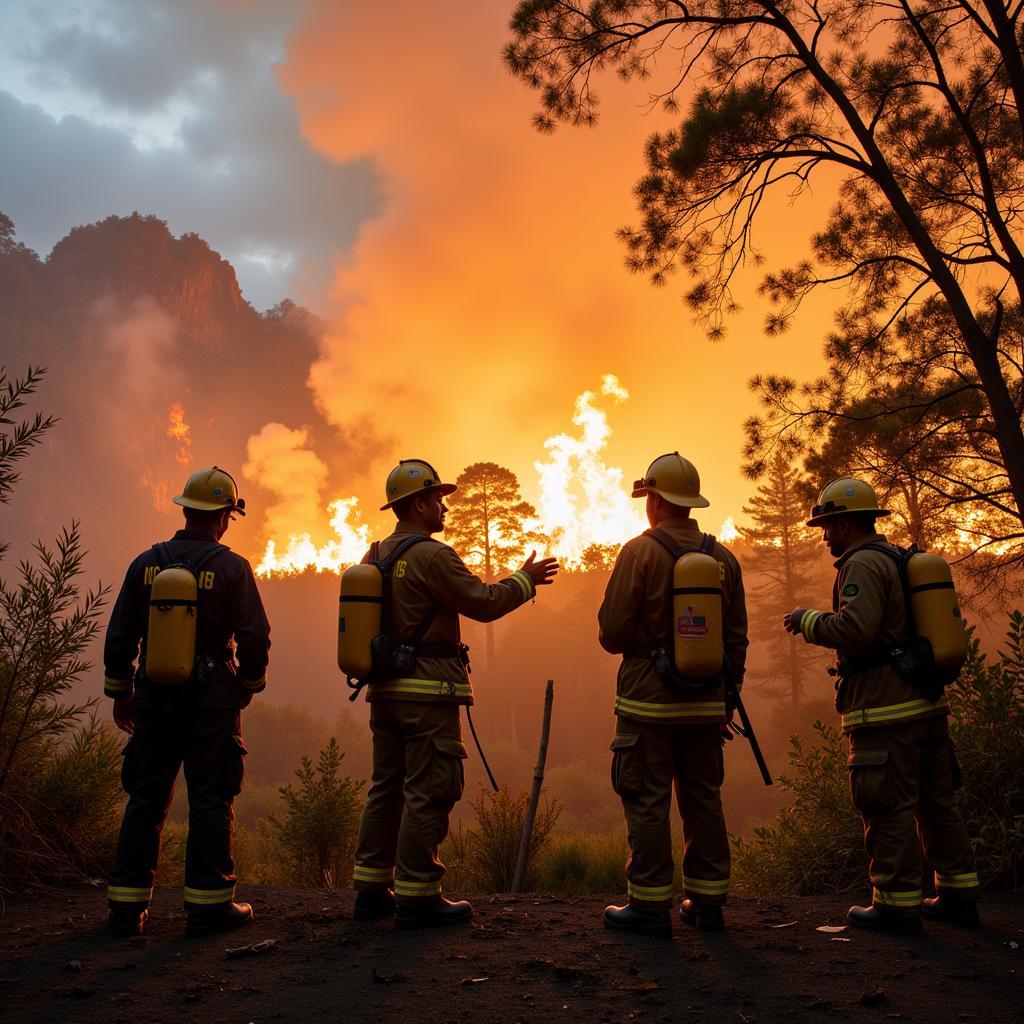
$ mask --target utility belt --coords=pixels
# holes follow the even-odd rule
[[[922,690],[929,699],[936,700],[943,695],[946,686],[955,679],[958,673],[940,667],[936,663],[931,644],[927,638],[918,636],[905,643],[886,650],[869,651],[863,654],[852,654],[844,656],[830,673],[838,677],[836,688],[838,692],[851,675],[890,665],[902,677]]]
[[[651,662],[659,678],[667,685],[676,689],[705,690],[715,687],[723,681],[724,673],[706,679],[697,679],[684,676],[676,669],[672,650],[669,645],[658,646],[655,638],[649,643],[632,643],[624,646],[623,657],[647,660]]]
[[[235,671],[234,652],[229,646],[216,651],[198,653],[195,658],[192,674],[185,680],[180,683],[172,684],[163,683],[157,684],[148,679],[146,672],[146,660],[144,654],[140,659],[136,675],[136,681],[145,681],[151,685],[169,689],[176,689],[194,683],[205,685],[211,682],[211,675],[219,667],[226,667],[233,675]]]
[[[439,641],[435,642],[422,642],[414,647],[415,657],[444,659],[457,658],[464,664],[468,664],[468,645],[460,643]]]

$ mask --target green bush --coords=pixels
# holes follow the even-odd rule
[[[93,715],[88,721],[77,727],[63,743],[51,745],[40,762],[37,775],[31,786],[31,793],[38,806],[45,808],[53,829],[53,838],[79,870],[91,876],[104,876],[113,860],[125,797],[120,780],[123,739],[112,724],[101,722]]]
[[[972,642],[970,659],[959,684],[947,691],[952,712],[951,731],[961,765],[964,785],[960,795],[960,808],[974,843],[980,877],[986,886],[997,888],[1019,887],[1024,879],[1024,617],[1019,610],[1010,615],[1006,646],[991,665],[980,653],[977,642]]]
[[[317,768],[305,755],[295,773],[299,783],[298,791],[290,785],[279,789],[286,808],[283,820],[272,814],[267,819],[280,842],[282,873],[287,884],[302,886],[321,886],[330,889],[344,887],[350,883],[361,805],[363,782],[341,775],[341,766],[344,756],[334,737],[320,753]]]
[[[578,896],[606,893],[619,893],[625,890],[625,862],[628,850],[624,836],[620,833],[605,835],[572,834],[556,837],[540,859],[537,870],[537,887],[539,891]]]
[[[1006,646],[993,662],[986,658],[972,637],[969,657],[958,683],[946,690],[951,709],[950,732],[957,749],[964,779],[958,802],[976,853],[982,884],[993,889],[1019,886],[1024,875],[1024,615],[1015,611],[1010,617]],[[841,891],[863,885],[867,869],[860,821],[849,796],[846,740],[835,727],[814,723],[821,742],[807,750],[800,738],[792,737],[789,759],[792,772],[778,779],[780,786],[796,795],[791,805],[782,809],[773,825],[756,829],[751,842],[733,836],[733,877],[738,890],[753,896],[797,895]]]
[[[465,829],[461,826],[450,834],[442,855],[448,868],[447,883],[453,889],[508,893],[511,889],[530,797],[524,788],[514,795],[504,785],[497,793],[481,788],[478,801],[469,803],[478,815],[475,828]],[[538,860],[562,810],[555,800],[546,800],[539,804],[532,829],[523,888],[530,891],[536,888]]]
[[[733,858],[732,876],[736,889],[744,895],[763,897],[844,891],[863,883],[867,871],[860,820],[852,806],[849,792],[846,739],[836,727],[816,721],[813,726],[821,743],[806,750],[803,741],[794,735],[788,757],[792,773],[778,777],[778,786],[795,794],[791,805],[780,810],[774,825],[756,828],[751,842],[732,836]]]

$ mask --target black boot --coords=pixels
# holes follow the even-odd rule
[[[620,907],[612,905],[606,908],[603,919],[606,928],[634,932],[660,938],[671,938],[672,932],[671,919],[668,911],[642,911],[630,905]]]
[[[190,910],[187,915],[186,936],[202,936],[236,929],[250,924],[253,919],[253,910],[249,903],[237,903],[232,901],[201,910]]]
[[[941,896],[924,900],[921,907],[921,914],[927,918],[963,927],[973,928],[980,926],[980,919],[977,907],[974,902],[958,903],[946,900]]]
[[[422,901],[415,904],[401,904],[397,906],[396,926],[400,928],[424,928],[446,926],[468,923],[472,916],[472,907],[468,901],[451,901],[438,897],[436,901]]]
[[[679,910],[681,920],[691,926],[695,926],[701,930],[718,932],[724,930],[724,918],[721,906],[696,904],[692,899],[687,898],[682,901]]]
[[[370,921],[383,919],[393,916],[396,912],[396,905],[393,891],[389,888],[358,891],[356,896],[353,914],[353,920],[360,921]]]
[[[110,908],[108,916],[108,932],[118,936],[137,936],[142,934],[148,915],[147,905],[127,904],[126,905]]]
[[[847,914],[847,922],[856,927],[874,931],[889,932],[900,934],[919,934],[922,930],[920,916],[915,913],[896,912],[873,905],[869,907],[851,907]]]

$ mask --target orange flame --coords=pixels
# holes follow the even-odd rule
[[[584,570],[597,564],[607,564],[607,559],[587,560],[587,549],[603,549],[601,555],[614,554],[625,541],[648,528],[642,502],[632,499],[620,468],[606,464],[603,457],[612,432],[604,405],[618,406],[628,400],[629,394],[615,375],[607,374],[596,391],[585,390],[577,397],[572,421],[578,432],[556,434],[543,442],[547,457],[534,463],[539,485],[538,516],[523,522],[524,530],[546,537],[543,553],[556,556],[567,569]],[[243,469],[247,476],[291,499],[269,510],[267,526],[271,536],[255,572],[261,576],[285,576],[307,572],[338,572],[361,559],[369,544],[368,526],[359,522],[359,499],[354,496],[332,501],[327,507],[333,538],[322,544],[315,543],[310,527],[323,537],[320,496],[328,467],[307,447],[308,433],[271,424],[249,442],[250,460]],[[740,537],[730,516],[719,529],[720,539],[727,542]],[[301,482],[311,480],[306,495],[300,494]],[[291,532],[296,521],[306,528]]]
[[[178,446],[175,456],[176,461],[183,467],[187,467],[192,461],[192,441],[189,424],[185,420],[185,412],[183,406],[179,403],[172,403],[168,410],[168,426],[165,435],[178,442]]]
[[[358,518],[358,498],[353,497],[332,501],[327,508],[335,538],[319,546],[314,543],[309,532],[289,535],[280,554],[275,539],[268,540],[263,557],[256,569],[257,576],[282,576],[298,574],[306,571],[338,573],[348,566],[359,561],[369,546],[367,525],[350,522],[349,517]]]
[[[605,411],[594,404],[601,398],[610,399],[615,406],[628,400],[629,394],[615,375],[607,374],[602,379],[599,392],[585,391],[576,398],[573,422],[579,429],[577,436],[562,433],[549,438],[543,443],[549,458],[534,463],[541,484],[537,520],[529,524],[530,528],[549,537],[546,553],[557,556],[567,568],[580,568],[584,550],[592,545],[620,545],[648,527],[642,509],[623,485],[623,471],[604,462],[602,456],[612,432]]]

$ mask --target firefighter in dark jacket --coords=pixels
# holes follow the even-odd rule
[[[131,564],[110,618],[104,650],[104,694],[114,699],[113,716],[118,727],[131,735],[124,752],[122,779],[128,798],[108,888],[110,930],[117,934],[140,935],[146,920],[154,883],[162,829],[180,767],[184,767],[190,805],[184,892],[187,934],[199,935],[240,927],[253,919],[250,905],[234,902],[236,880],[232,851],[234,797],[240,792],[246,751],[241,737],[240,712],[265,686],[270,644],[268,623],[249,562],[219,543],[235,513],[245,515],[232,476],[215,467],[194,473],[174,501],[184,508],[185,526],[168,541],[142,552]],[[158,685],[146,677],[146,639],[151,583],[168,561],[201,567],[196,575],[195,666],[188,680],[178,685]]]
[[[965,826],[955,806],[956,763],[947,728],[948,705],[945,696],[932,696],[901,674],[887,653],[906,644],[908,629],[906,600],[896,561],[877,547],[892,548],[875,529],[875,519],[891,514],[880,508],[872,486],[856,478],[841,478],[825,486],[806,525],[820,526],[837,570],[831,612],[797,608],[783,619],[785,628],[809,643],[836,650],[839,662],[836,703],[849,744],[848,762],[853,803],[862,817],[872,891],[872,906],[850,908],[847,918],[852,926],[910,934],[921,930],[921,915],[959,925],[977,925],[979,882]],[[925,855],[935,869],[936,898],[922,900],[922,842]]]
[[[472,573],[451,547],[433,539],[410,546],[393,566],[386,619],[393,642],[407,640],[420,632],[413,668],[401,677],[370,681],[367,689],[373,745],[373,776],[359,832],[354,871],[356,920],[373,920],[397,914],[398,927],[413,928],[464,923],[473,913],[467,901],[450,902],[441,896],[444,867],[437,849],[448,833],[449,814],[463,793],[465,748],[461,739],[460,706],[473,704],[473,693],[459,627],[460,614],[481,622],[494,621],[535,598],[536,588],[551,583],[558,567],[553,557],[535,561],[533,554],[521,568],[500,582],[488,585]],[[383,559],[411,536],[428,537],[443,530],[447,510],[443,498],[456,490],[455,484],[443,483],[434,468],[422,460],[403,460],[387,477],[385,509],[393,509],[398,520],[393,534],[373,545],[363,561]]]
[[[683,823],[682,881],[684,896],[679,912],[684,923],[714,932],[724,927],[723,910],[730,884],[730,851],[719,791],[724,777],[723,742],[733,710],[727,703],[726,681],[738,692],[743,681],[748,640],[744,592],[740,567],[732,553],[716,541],[709,553],[719,563],[723,609],[724,676],[705,689],[673,688],[660,677],[651,658],[652,645],[672,649],[674,559],[662,544],[646,533],[627,542],[618,556],[599,613],[600,643],[607,652],[623,655],[618,674],[615,705],[616,733],[612,742],[612,782],[626,813],[630,854],[626,865],[628,905],[607,907],[604,918],[606,927],[670,937],[674,871],[670,818],[673,787]],[[710,504],[700,493],[700,477],[692,464],[676,452],[658,457],[632,491],[632,497],[645,497],[648,521],[679,545],[698,547],[705,538],[690,512]]]

